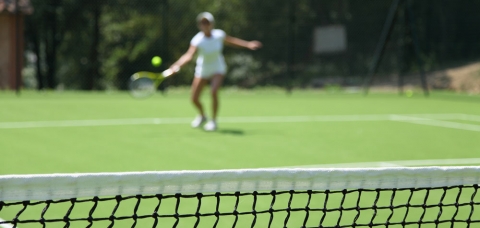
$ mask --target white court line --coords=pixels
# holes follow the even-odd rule
[[[466,118],[469,116],[462,114],[409,114],[405,115],[386,114],[382,115],[336,115],[314,116],[283,116],[243,117],[224,117],[219,119],[219,122],[226,123],[282,123],[305,122],[343,122],[366,121],[388,121],[393,120],[397,121],[406,120],[411,120],[411,116],[432,119],[445,120]],[[136,118],[132,119],[114,119],[92,120],[73,120],[51,121],[39,121],[17,122],[0,122],[0,129],[15,129],[36,128],[59,127],[76,127],[99,126],[111,126],[134,125],[174,124],[187,124],[192,120],[189,118]]]
[[[56,121],[41,121],[19,122],[0,122],[0,129],[32,128],[60,127],[75,127],[98,126],[111,126],[134,125],[142,125],[165,124],[182,124],[187,123],[192,120],[189,118],[144,118],[142,119],[115,119],[93,120],[78,120]]]
[[[409,118],[414,117],[431,119],[442,120],[456,120],[464,118],[467,118],[464,116],[468,116],[466,114],[456,113],[447,113],[445,114],[393,114],[390,116],[397,118],[401,118],[398,116],[405,116],[405,118]]]
[[[231,123],[281,123],[304,122],[345,122],[368,121],[387,121],[391,119],[390,115],[333,115],[329,116],[282,116],[274,117],[276,116],[254,117],[230,117],[220,118],[218,122]]]
[[[463,159],[445,159],[423,160],[408,160],[390,161],[372,162],[350,163],[327,164],[307,165],[297,166],[279,167],[275,168],[357,168],[380,167],[401,167],[424,166],[452,165],[480,165],[480,158],[465,158]]]
[[[471,121],[473,121],[480,122],[480,116],[473,115],[463,114],[461,115],[460,116],[460,120]]]
[[[13,225],[9,224],[0,224],[0,227],[3,228],[13,228]],[[6,220],[4,220],[0,218],[0,222],[4,222]],[[18,228],[18,226],[16,227]]]
[[[426,118],[412,117],[400,115],[393,115],[391,120],[394,121],[410,123],[422,125],[434,126],[448,128],[464,130],[480,132],[480,125],[470,124],[451,122],[432,119]],[[459,118],[457,119],[461,119],[463,118]]]

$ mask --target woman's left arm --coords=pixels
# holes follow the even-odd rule
[[[252,50],[256,50],[262,47],[262,43],[258,41],[247,41],[234,37],[226,35],[224,42],[228,45],[245,48]]]

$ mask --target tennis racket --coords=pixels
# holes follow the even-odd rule
[[[170,76],[179,71],[179,67],[178,69],[171,70],[173,69],[168,69],[162,72],[163,73],[158,73],[143,71],[135,73],[130,77],[129,85],[130,93],[134,98],[146,98],[152,96],[155,92],[160,84],[162,83],[164,79]]]

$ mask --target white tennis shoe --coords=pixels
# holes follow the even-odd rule
[[[206,117],[199,115],[191,122],[192,129],[193,128],[198,128],[204,124],[207,120]]]
[[[217,129],[217,125],[215,120],[211,120],[209,121],[205,124],[204,129],[206,131],[215,131]]]

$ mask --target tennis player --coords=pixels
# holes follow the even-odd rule
[[[212,14],[204,11],[197,16],[197,20],[199,31],[190,42],[190,46],[186,53],[181,56],[170,68],[175,71],[193,59],[192,58],[197,52],[198,56],[196,62],[195,73],[191,88],[191,99],[199,114],[192,122],[191,125],[194,128],[198,128],[205,124],[203,127],[207,131],[215,131],[217,128],[217,117],[219,106],[218,90],[221,86],[227,70],[227,67],[222,53],[224,44],[255,50],[263,45],[257,41],[247,41],[237,38],[229,36],[222,30],[218,29],[214,29],[215,20]],[[207,119],[203,106],[199,99],[203,88],[209,81],[211,84],[212,110],[212,115],[211,119]]]

